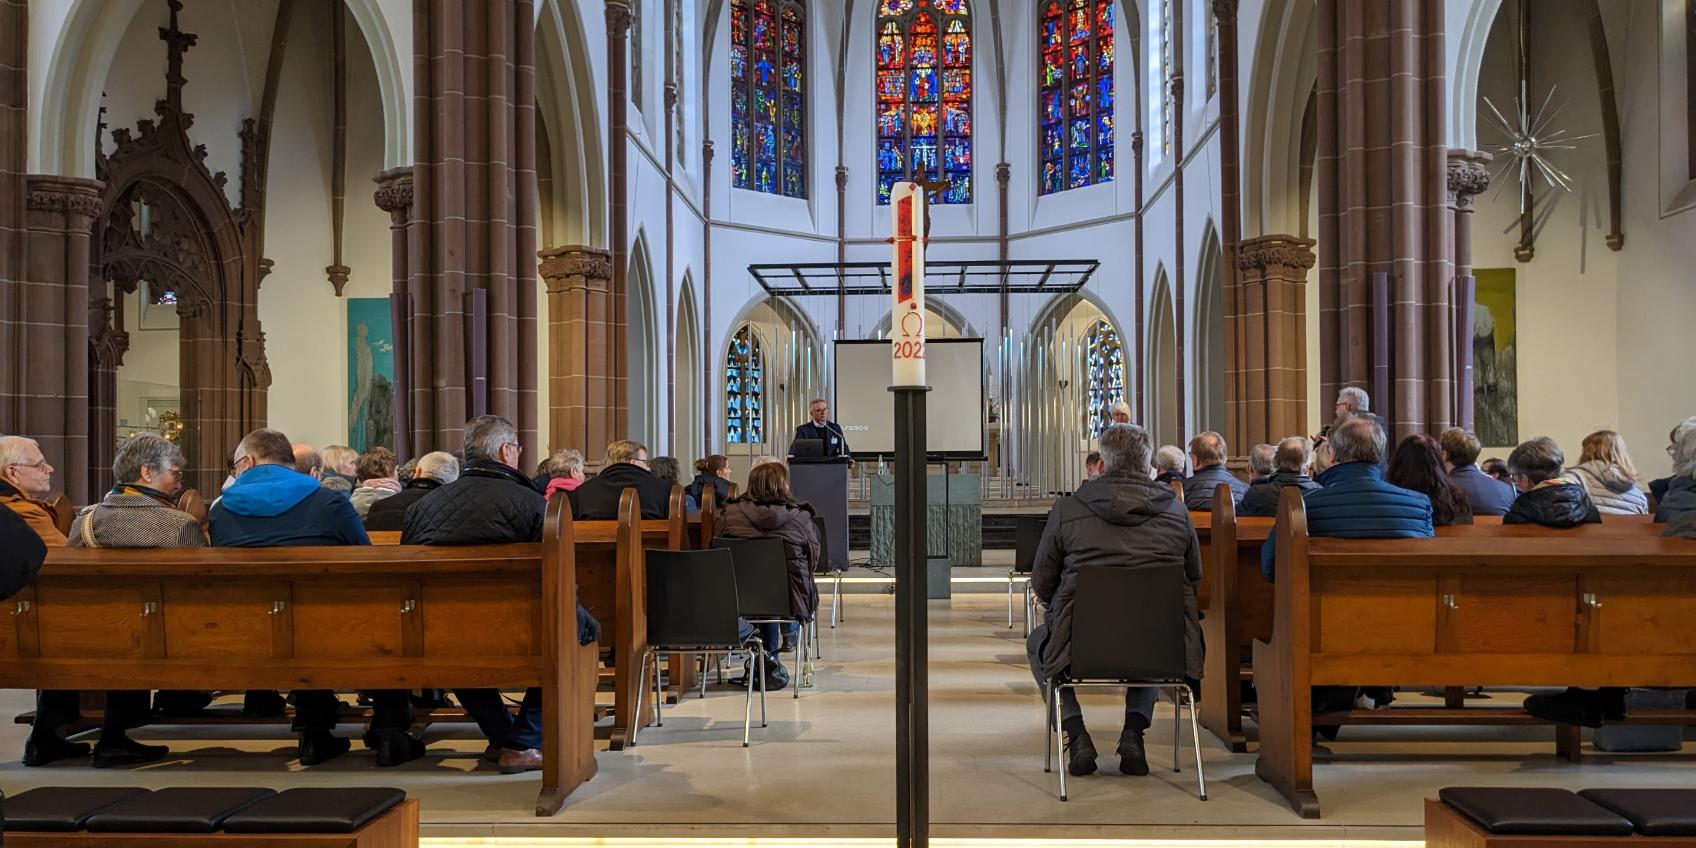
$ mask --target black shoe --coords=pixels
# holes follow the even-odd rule
[[[1523,703],[1524,710],[1535,718],[1562,724],[1574,724],[1594,728],[1602,726],[1605,716],[1604,699],[1596,692],[1570,688],[1564,692],[1546,695],[1540,694],[1528,696]]]
[[[323,763],[345,754],[351,748],[351,742],[347,738],[338,737],[326,732],[302,732],[298,747],[298,759],[303,766],[311,766]]]
[[[146,745],[126,737],[120,737],[118,741],[109,743],[103,739],[95,746],[92,756],[92,767],[97,768],[107,768],[140,765],[163,759],[169,752],[168,746]]]
[[[1317,725],[1313,728],[1316,736],[1327,742],[1333,742],[1338,738],[1341,729],[1341,725]]]
[[[1616,722],[1626,720],[1626,696],[1629,690],[1624,688],[1601,689],[1597,694],[1602,704],[1603,717],[1605,721]]]
[[[27,767],[40,767],[59,760],[88,758],[92,747],[86,743],[75,743],[50,735],[37,736],[32,734],[26,742],[22,763]]]
[[[1119,769],[1123,775],[1141,776],[1149,774],[1142,730],[1127,727],[1122,733],[1117,748],[1117,752],[1120,758]]]
[[[423,756],[427,746],[420,740],[404,733],[385,733],[378,739],[375,747],[377,766],[388,767],[398,766]]]
[[[153,707],[163,717],[181,717],[201,714],[211,703],[213,699],[211,693],[199,691],[159,691],[154,696]]]
[[[242,715],[249,717],[270,717],[281,716],[285,714],[287,704],[284,698],[276,691],[256,690],[250,690],[245,693]]]
[[[1096,771],[1098,754],[1081,718],[1081,717],[1063,719],[1062,729],[1067,760],[1067,772],[1074,776],[1086,776]]]

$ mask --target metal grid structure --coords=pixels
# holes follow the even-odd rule
[[[925,293],[937,295],[1064,294],[1080,291],[1100,267],[1099,260],[940,260],[927,258],[925,268]],[[748,271],[769,296],[787,298],[811,296],[891,296],[891,272],[888,261],[750,264]]]

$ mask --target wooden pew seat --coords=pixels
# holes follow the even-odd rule
[[[1696,804],[1696,792],[1689,790],[1586,790],[1576,794],[1563,789],[1543,788],[1492,787],[1443,789],[1439,798],[1425,799],[1425,844],[1431,848],[1526,848],[1548,846],[1572,848],[1696,848],[1696,820],[1690,811]]]
[[[7,800],[6,842],[13,848],[71,848],[115,845],[155,847],[204,845],[215,848],[400,848],[419,843],[419,803],[400,790],[361,787],[294,789],[279,793],[268,790],[195,788],[158,790],[42,787]]]

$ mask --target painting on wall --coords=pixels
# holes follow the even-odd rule
[[[1485,446],[1518,445],[1516,346],[1516,268],[1497,269],[1476,269],[1475,315],[1473,325],[1474,390],[1474,432]]]
[[[389,298],[350,298],[347,302],[349,388],[348,445],[359,452],[377,446],[394,448],[394,350],[392,321]]]

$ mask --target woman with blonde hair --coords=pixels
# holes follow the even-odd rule
[[[1605,515],[1639,515],[1648,513],[1647,496],[1637,483],[1637,474],[1622,437],[1613,430],[1600,430],[1587,435],[1583,441],[1579,463],[1568,470],[1568,475],[1583,485],[1599,512]]]

